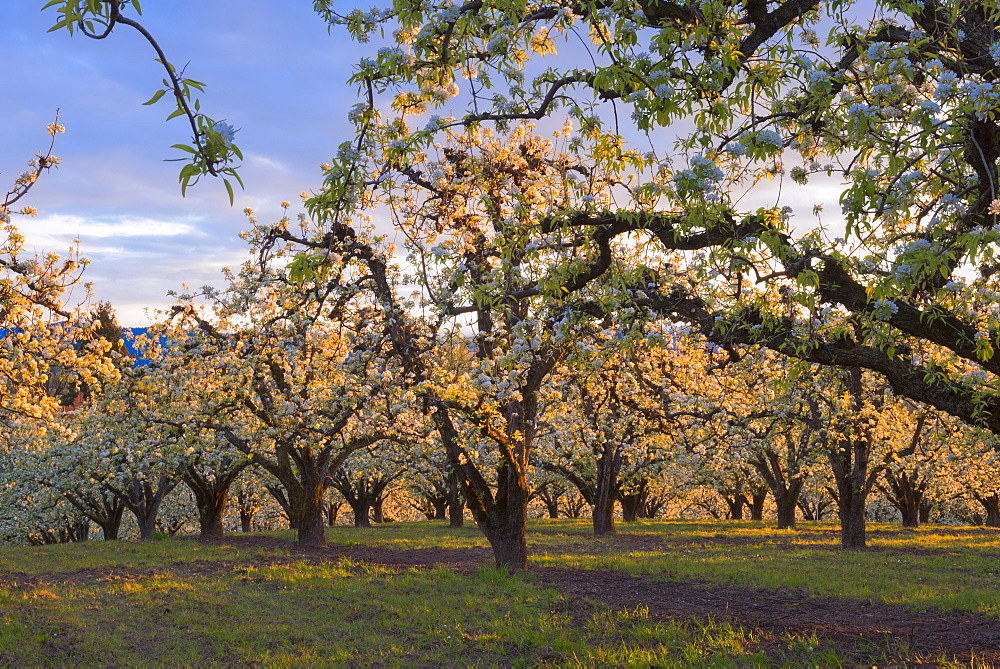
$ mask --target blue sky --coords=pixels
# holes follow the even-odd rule
[[[249,227],[242,210],[252,206],[263,223],[280,218],[280,201],[299,203],[298,193],[317,189],[321,185],[320,167],[352,133],[346,114],[357,98],[354,88],[345,84],[354,63],[379,44],[357,45],[342,32],[329,33],[307,0],[146,0],[142,20],[176,66],[186,68],[186,76],[208,84],[202,99],[204,113],[238,127],[237,141],[246,158],[240,171],[246,185],[231,207],[221,181],[208,179],[181,196],[177,180],[178,163],[164,162],[180,154],[169,145],[190,140],[185,119],[163,120],[172,109],[166,98],[154,106],[141,106],[158,89],[163,75],[151,48],[139,34],[123,25],[109,39],[97,41],[62,31],[47,33],[57,16],[53,10],[40,11],[46,0],[0,0],[0,63],[4,64],[6,95],[0,113],[0,186],[8,186],[35,152],[47,147],[45,128],[59,108],[68,133],[59,136],[55,151],[63,166],[45,176],[25,201],[40,211],[38,218],[17,218],[32,250],[64,252],[78,236],[82,254],[91,260],[84,279],[93,283],[94,300],[111,301],[125,326],[149,325],[144,309],[170,306],[167,290],[222,284],[221,267],[240,265],[248,249],[237,233]],[[837,178],[796,188],[789,181],[760,184],[740,204],[744,209],[792,203],[803,226],[811,227],[817,220],[808,213],[816,202],[827,201],[824,221],[839,228]]]
[[[246,256],[246,245],[236,235],[248,226],[242,209],[253,206],[263,222],[279,217],[281,200],[299,202],[298,193],[320,187],[320,167],[350,135],[346,112],[354,101],[354,89],[344,83],[360,51],[343,33],[330,35],[309,2],[281,0],[177,0],[145,2],[142,20],[177,67],[187,66],[186,75],[207,84],[202,110],[239,128],[237,139],[246,156],[241,171],[246,186],[231,207],[221,181],[204,181],[181,197],[177,181],[178,164],[163,161],[178,155],[169,145],[189,141],[185,120],[163,121],[171,109],[166,100],[150,107],[140,105],[157,89],[163,76],[150,47],[136,32],[122,25],[108,40],[97,41],[62,31],[46,33],[57,17],[53,10],[39,11],[45,0],[3,0],[0,4],[0,61],[4,66],[6,96],[0,111],[0,184],[7,188],[34,153],[47,147],[45,128],[59,108],[68,133],[58,136],[55,154],[62,159],[61,167],[44,176],[24,202],[40,210],[38,218],[16,218],[32,249],[62,252],[79,236],[82,254],[92,260],[84,279],[94,284],[94,299],[113,302],[124,325],[148,325],[143,308],[168,306],[167,290],[221,283],[221,267],[238,265]]]

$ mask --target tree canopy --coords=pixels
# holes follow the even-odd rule
[[[315,10],[335,30],[382,46],[354,69],[360,100],[349,113],[356,130],[324,167],[324,187],[307,198],[299,232],[285,219],[252,231],[262,267],[280,254],[288,264],[267,270],[277,304],[304,304],[289,319],[314,312],[319,329],[343,316],[326,305],[346,304],[363,291],[371,312],[357,313],[358,325],[398,366],[397,380],[433,421],[477,521],[490,539],[501,567],[525,567],[524,526],[540,390],[557,365],[584,353],[575,344],[588,338],[635,352],[641,342],[662,341],[664,327],[712,341],[714,365],[727,366],[759,346],[810,363],[842,367],[843,406],[856,415],[829,456],[837,473],[842,518],[863,519],[874,427],[862,414],[878,393],[861,369],[879,374],[895,393],[1000,434],[1000,356],[998,184],[1000,75],[1000,11],[995,2],[947,0],[759,0],[539,2],[397,0],[384,8],[340,14],[329,0],[316,0]],[[60,27],[102,40],[121,24],[144,34],[168,73],[152,104],[169,92],[193,133],[180,176],[182,190],[205,174],[237,178],[232,128],[205,116],[191,96],[202,84],[180,76],[136,18],[139,3],[120,0],[52,0]],[[791,208],[792,192],[814,184],[837,190],[841,216],[828,225]],[[463,377],[436,364],[465,344],[474,374]],[[765,189],[775,200],[771,207],[745,206],[744,201]],[[398,250],[375,228],[391,225],[405,240]],[[480,460],[475,445],[489,445],[490,456]],[[824,436],[802,431],[802,445]],[[802,395],[803,416],[813,398]]]

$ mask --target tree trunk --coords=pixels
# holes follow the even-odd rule
[[[200,536],[204,538],[213,537],[222,537],[224,533],[222,520],[228,501],[228,484],[224,487],[220,486],[193,484],[186,476],[183,481],[192,491],[195,497],[199,518]]]
[[[795,529],[796,506],[802,489],[802,479],[794,472],[790,472],[788,466],[784,464],[778,452],[770,448],[763,448],[750,460],[750,464],[756,469],[758,474],[767,485],[775,501],[777,516],[777,529]]]
[[[228,491],[218,496],[204,502],[198,502],[200,536],[204,538],[211,537],[222,537],[224,534],[223,519],[228,497]]]
[[[326,489],[321,479],[316,476],[304,476],[302,481],[287,481],[286,487],[289,497],[290,523],[294,523],[297,531],[296,545],[303,547],[327,547],[325,532],[326,522],[324,497]]]
[[[796,518],[797,502],[802,484],[801,480],[796,479],[784,489],[773,491],[776,505],[777,517],[777,529],[795,529],[796,525]]]
[[[117,513],[110,516],[102,522],[98,524],[102,531],[102,536],[105,541],[115,541],[119,539],[120,527],[124,510],[124,505],[117,508]]]
[[[155,535],[156,524],[154,515],[137,515],[136,518],[141,540],[145,540],[152,539]]]
[[[526,533],[528,504],[531,492],[527,482],[526,473],[537,408],[535,395],[528,391],[531,401],[507,408],[508,434],[520,433],[522,441],[514,453],[515,460],[498,467],[495,489],[472,462],[462,456],[458,435],[444,402],[437,402],[432,416],[446,450],[451,465],[459,474],[466,505],[489,542],[493,551],[497,567],[509,573],[527,570],[527,550]]]
[[[648,482],[645,480],[641,480],[635,492],[627,493],[618,492],[618,499],[622,507],[623,520],[626,522],[633,522],[645,515],[645,507],[648,496]]]
[[[841,543],[843,548],[857,549],[866,547],[866,505],[869,488],[865,485],[868,457],[868,445],[865,440],[855,439],[841,442],[840,447],[829,454],[837,489],[836,500],[841,530]]]
[[[354,527],[359,528],[371,528],[372,526],[370,515],[373,503],[371,497],[365,494],[359,494],[355,500],[350,503],[354,516]]]
[[[867,470],[867,459],[868,451],[867,444],[861,440],[846,440],[841,442],[838,448],[830,451],[829,456],[837,489],[830,491],[836,502],[841,531],[841,544],[843,548],[858,549],[866,547],[866,503],[869,490],[864,484],[864,476]]]
[[[665,495],[647,495],[645,504],[644,504],[642,516],[649,519],[656,518],[660,512],[664,509],[669,498]]]
[[[342,506],[342,502],[337,502],[335,503],[331,501],[326,504],[326,517],[327,525],[331,527],[336,525],[340,510]]]
[[[918,472],[894,472],[889,468],[884,473],[885,486],[879,485],[888,500],[899,512],[902,518],[902,528],[914,528],[919,526],[921,505],[927,482],[920,482]]]
[[[489,524],[476,521],[484,533],[492,548],[497,568],[510,573],[527,570],[527,551],[526,532],[529,491],[523,472],[518,472],[508,465],[498,469],[497,495],[493,507],[495,512],[489,515]]]
[[[240,519],[241,529],[242,533],[250,533],[252,528],[252,521],[255,513],[255,509],[250,496],[246,494],[244,489],[241,485],[237,495],[237,501],[238,511]]]
[[[461,494],[461,483],[459,477],[459,473],[453,468],[448,476],[448,509],[449,527],[454,529],[464,527],[464,501]]]
[[[841,534],[842,547],[852,549],[858,549],[866,547],[866,521],[864,500],[855,499],[853,502],[840,510]]]
[[[564,511],[565,517],[575,519],[580,518],[584,509],[586,506],[586,500],[581,496],[577,495],[569,499],[564,506]]]
[[[115,541],[119,539],[120,527],[125,509],[125,505],[119,500],[113,496],[109,496],[103,500],[102,509],[101,513],[89,517],[101,528],[104,541]]]
[[[240,508],[239,513],[241,528],[242,533],[250,533],[252,530],[253,510],[246,508]]]
[[[74,521],[71,521],[68,526],[69,540],[73,542],[84,542],[88,540],[90,531],[91,523],[89,518],[85,517],[81,517]]]
[[[861,431],[852,438],[842,438],[827,452],[836,484],[835,500],[837,504],[841,530],[841,543],[843,548],[860,549],[866,547],[866,505],[868,494],[881,471],[878,467],[869,473],[870,435],[867,431]],[[849,367],[845,372],[845,384],[851,396],[851,407],[855,413],[860,414],[865,405],[862,384],[862,369]]]
[[[752,521],[763,521],[763,511],[769,490],[765,487],[761,487],[752,493],[750,508]]]
[[[555,519],[559,517],[560,500],[565,491],[562,487],[558,487],[552,481],[546,481],[537,488],[534,495],[543,502],[549,519]]]
[[[933,507],[933,503],[925,501],[921,501],[919,509],[919,523],[928,523],[930,519],[930,515]]]
[[[235,465],[231,459],[225,459],[221,464],[220,470],[212,476],[208,476],[199,471],[196,462],[185,465],[181,471],[181,479],[194,495],[199,515],[200,537],[222,537],[224,532],[222,520],[228,503],[230,487],[248,465],[247,460]]]
[[[639,510],[643,507],[642,497],[642,493],[630,494],[620,495],[619,498],[622,508],[623,522],[635,522],[639,516]]]
[[[975,494],[974,497],[984,508],[986,515],[984,525],[987,527],[1000,527],[1000,494],[995,493],[987,496]]]
[[[448,499],[446,498],[435,497],[428,500],[433,510],[430,516],[429,520],[444,520],[448,518]]]
[[[156,487],[148,480],[133,479],[129,490],[120,493],[122,501],[135,517],[140,533],[140,539],[145,540],[153,538],[155,534],[157,516],[163,500],[179,483],[179,480],[163,475],[157,477]]]
[[[901,512],[902,528],[915,528],[919,526],[920,522],[920,506],[918,501],[914,500],[906,500],[906,503],[896,508]]]
[[[380,496],[373,501],[372,508],[372,521],[375,523],[381,524],[386,522],[386,517],[384,511],[384,499]]]
[[[622,457],[619,449],[611,443],[605,442],[602,447],[601,454],[597,464],[597,478],[594,496],[593,519],[593,531],[595,536],[612,535],[616,533],[614,514],[615,493],[618,487],[618,473],[620,469]]]
[[[303,507],[298,517],[297,544],[302,547],[327,547],[325,532],[325,516],[321,503]]]
[[[725,502],[728,508],[728,515],[730,520],[743,520],[744,512],[744,508],[746,500],[742,493],[728,496],[726,495],[721,495]]]

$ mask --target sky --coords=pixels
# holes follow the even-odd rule
[[[150,45],[136,32],[121,25],[109,39],[98,41],[63,31],[47,32],[58,16],[52,9],[40,11],[46,0],[3,0],[0,4],[0,61],[3,65],[6,96],[0,111],[0,184],[6,190],[34,154],[48,147],[46,127],[58,111],[67,133],[58,135],[54,152],[62,166],[47,173],[18,205],[29,204],[40,210],[37,218],[15,217],[32,251],[64,253],[79,237],[81,254],[91,260],[83,279],[93,284],[93,299],[112,302],[123,325],[138,327],[150,324],[145,307],[166,308],[171,302],[167,290],[222,284],[221,267],[236,266],[246,258],[247,246],[237,235],[249,226],[243,208],[254,207],[263,223],[280,217],[282,200],[300,203],[298,193],[320,188],[320,168],[351,135],[346,113],[354,101],[354,88],[345,83],[360,51],[344,34],[330,33],[305,0],[156,0],[144,3],[140,22],[156,37],[169,59],[189,77],[207,83],[202,111],[239,129],[236,139],[245,155],[240,174],[246,186],[231,206],[221,181],[208,178],[181,196],[177,180],[179,164],[165,161],[180,154],[169,146],[190,140],[186,119],[163,120],[173,109],[166,98],[158,105],[144,106],[164,77]]]
[[[222,284],[222,267],[237,267],[247,256],[247,247],[237,234],[250,226],[242,210],[251,206],[263,223],[281,218],[281,201],[292,201],[294,216],[301,192],[321,187],[321,167],[352,134],[346,113],[357,100],[354,86],[346,84],[354,63],[379,44],[360,46],[336,29],[331,36],[308,0],[146,0],[141,21],[186,76],[207,83],[202,111],[239,129],[236,138],[245,158],[239,171],[246,187],[231,206],[221,181],[207,178],[181,196],[177,178],[180,163],[165,162],[181,155],[169,145],[190,142],[186,119],[163,120],[174,109],[167,96],[157,105],[142,106],[160,86],[163,73],[149,44],[136,32],[122,25],[106,40],[98,41],[63,31],[47,32],[58,16],[53,9],[40,11],[46,0],[0,0],[0,63],[4,64],[5,100],[0,109],[0,186],[7,187],[26,167],[26,161],[49,144],[45,128],[58,111],[67,132],[58,136],[54,154],[62,160],[61,167],[46,174],[21,203],[40,210],[37,218],[16,217],[30,251],[63,253],[79,238],[81,255],[91,260],[83,279],[93,285],[93,301],[110,301],[124,326],[144,327],[156,318],[152,310],[169,308],[168,291]],[[786,180],[779,200],[804,216],[818,200],[836,204],[838,185],[814,182],[797,197]],[[760,185],[739,205],[746,210],[778,203],[778,183]],[[78,289],[67,302],[78,303],[85,293]],[[828,206],[824,223],[837,217]]]

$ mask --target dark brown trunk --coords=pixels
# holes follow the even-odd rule
[[[253,511],[242,507],[239,512],[242,533],[250,533],[252,530]]]
[[[255,512],[255,508],[251,498],[245,492],[241,485],[236,498],[242,533],[250,533],[252,529],[252,522]]]
[[[129,490],[122,493],[120,497],[125,505],[135,517],[140,533],[140,539],[147,540],[155,537],[156,519],[163,500],[176,486],[179,480],[161,474],[157,479],[155,486],[148,480],[133,479]]]
[[[448,477],[448,509],[449,527],[454,529],[464,527],[464,501],[461,494],[461,484],[458,472],[453,469]]]
[[[915,528],[919,526],[920,522],[920,514],[919,503],[916,504],[908,503],[898,508],[901,514],[903,528]]]
[[[228,503],[230,487],[247,465],[245,460],[235,466],[232,460],[224,460],[221,464],[220,471],[207,475],[197,468],[197,462],[187,464],[181,470],[181,479],[194,495],[199,516],[200,536],[205,537],[223,537],[223,517]]]
[[[303,547],[319,548],[327,546],[325,531],[326,525],[322,504],[313,504],[301,508],[298,518],[297,545]]]
[[[228,487],[223,489],[205,490],[195,493],[199,517],[200,537],[222,537],[224,533],[223,524],[223,518],[228,500]]]
[[[353,512],[354,520],[354,527],[359,528],[372,528],[371,520],[372,510],[375,500],[373,495],[369,494],[366,488],[355,489],[353,496],[348,498],[348,502]]]
[[[829,457],[836,484],[835,498],[841,530],[841,544],[843,548],[858,549],[866,547],[866,505],[869,488],[865,485],[868,450],[867,442],[855,439],[841,441],[837,449],[830,452]]]
[[[746,502],[746,497],[741,493],[733,495],[721,495],[723,498],[728,508],[728,518],[731,520],[742,520],[744,516],[744,509]]]
[[[340,510],[342,506],[342,502],[328,502],[326,506],[326,517],[327,525],[331,527],[336,525]]]
[[[492,548],[497,568],[510,573],[527,570],[527,551],[526,532],[529,492],[527,484],[522,473],[515,471],[513,467],[507,466],[499,468],[496,499],[494,507],[494,513],[489,516],[489,524],[476,521],[484,533]]]
[[[782,490],[774,492],[777,516],[777,529],[795,529],[796,525],[796,518],[797,502],[802,483],[801,480],[795,480],[786,488]]]
[[[869,472],[870,445],[870,433],[859,426],[854,436],[842,438],[827,452],[836,484],[835,498],[841,529],[841,543],[843,548],[861,549],[866,547],[866,506],[868,495],[882,469],[878,467]],[[862,382],[862,369],[849,367],[845,372],[844,381],[851,398],[851,409],[859,415],[865,403]]]
[[[750,508],[752,521],[763,521],[763,515],[764,505],[767,499],[768,491],[766,487],[761,487],[751,494],[751,501]]]
[[[381,524],[386,522],[386,518],[384,510],[384,500],[380,497],[374,500],[372,506],[372,522]]]
[[[619,500],[622,507],[623,522],[634,522],[638,520],[639,516],[639,512],[643,505],[641,494],[629,494],[625,495],[620,495]]]
[[[865,505],[856,501],[844,510],[846,513],[841,518],[841,539],[842,547],[852,549],[866,548],[866,528]]]
[[[841,543],[844,548],[857,549],[866,547],[866,521],[865,514],[867,497],[869,490],[865,484],[868,450],[867,443],[856,439],[840,443],[840,448],[830,454],[830,458],[837,487],[836,501],[841,530]]]
[[[1000,527],[1000,494],[995,493],[991,495],[987,495],[973,494],[974,498],[983,506],[985,513],[984,525],[987,527]]]
[[[611,443],[604,443],[602,449],[601,454],[598,460],[597,479],[594,494],[593,521],[593,531],[595,536],[612,535],[616,533],[614,514],[615,495],[618,487],[618,474],[621,464],[621,455],[619,449]]]
[[[431,507],[431,512],[429,515],[429,520],[444,520],[448,518],[448,500],[445,498],[436,498],[429,500]]]
[[[783,463],[779,452],[765,447],[755,454],[749,463],[754,467],[769,489],[775,501],[777,518],[777,529],[795,529],[796,507],[802,487],[802,480],[794,472],[790,472],[787,464]]]
[[[117,508],[117,513],[109,517],[103,522],[98,524],[102,531],[102,536],[105,541],[114,541],[119,539],[120,527],[124,510],[124,506]]]
[[[623,493],[620,489],[618,492],[618,500],[621,504],[622,510],[623,521],[628,522],[634,522],[645,515],[645,508],[648,496],[648,482],[645,480],[641,480],[636,488],[633,492]]]
[[[221,499],[217,499],[215,505],[207,509],[199,504],[199,525],[201,537],[221,537],[224,535],[223,516],[225,510],[226,502],[225,496]]]
[[[919,523],[928,523],[930,519],[930,516],[933,506],[932,502],[922,501],[920,505],[919,512]]]
[[[598,499],[602,504],[593,508],[593,532],[595,536],[599,536],[612,535],[616,534],[616,530],[614,514],[614,496],[609,496],[603,500],[599,492]]]
[[[580,518],[586,506],[586,500],[581,496],[578,495],[571,498],[565,503],[564,510],[565,517],[575,519]]]
[[[889,501],[901,515],[903,528],[914,528],[919,526],[921,506],[927,482],[921,481],[918,472],[895,471],[886,468],[884,475],[885,484],[878,486]]]
[[[303,476],[303,481],[287,482],[293,485],[288,490],[289,511],[291,511],[290,522],[294,522],[297,534],[296,544],[300,547],[327,547],[325,532],[326,523],[325,510],[325,494],[326,490],[321,478],[315,476]]]
[[[94,522],[102,531],[103,539],[109,541],[118,539],[121,521],[126,507],[120,496],[114,493],[108,488],[102,488],[99,493],[78,495],[71,493],[64,493],[65,499],[76,508],[77,508],[84,517]]]
[[[644,508],[643,517],[650,519],[656,518],[662,510],[663,511],[669,498],[665,495],[648,495]]]

